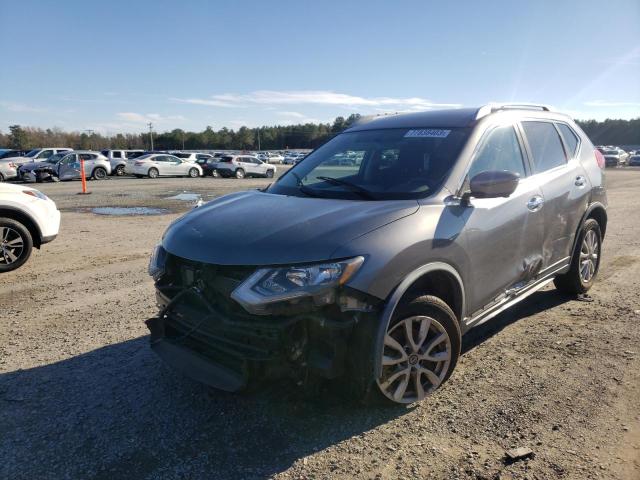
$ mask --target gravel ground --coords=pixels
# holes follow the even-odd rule
[[[189,203],[165,198],[185,191],[202,194],[204,200],[232,191],[266,185],[267,180],[204,179],[114,180],[88,183],[92,194],[78,197],[79,182],[41,185],[63,212],[61,233],[56,241],[37,251],[23,268],[0,277],[0,479],[217,478],[321,478],[640,479],[640,197],[640,170],[614,170],[609,173],[610,218],[599,280],[592,291],[592,303],[563,297],[551,288],[540,292],[464,337],[463,355],[449,383],[417,407],[367,409],[347,404],[329,391],[310,401],[286,383],[249,395],[231,395],[209,390],[172,372],[150,351],[143,321],[155,313],[153,286],[145,271],[149,254],[169,223],[189,207]],[[111,217],[90,213],[91,207],[140,206],[169,209],[168,215]],[[507,464],[504,451],[514,447],[531,447],[534,458]]]

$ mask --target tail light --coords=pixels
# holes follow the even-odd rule
[[[602,169],[604,169],[606,165],[606,163],[605,159],[603,155],[600,151],[596,149],[595,151],[595,155],[598,166]]]

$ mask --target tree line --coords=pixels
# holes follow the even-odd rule
[[[160,133],[153,133],[153,147],[157,150],[228,150],[252,150],[313,149],[359,120],[361,115],[353,114],[346,118],[338,116],[333,123],[310,123],[294,125],[260,127],[256,128],[241,127],[235,130],[224,127],[217,131],[208,125],[203,132],[190,132],[178,129]],[[10,148],[22,150],[40,147],[67,147],[75,149],[151,149],[150,133],[120,133],[108,136],[98,133],[70,132],[57,128],[44,129],[11,125],[8,133],[0,132],[0,148]],[[629,120],[608,119],[601,122],[593,120],[577,122],[595,145],[640,145],[640,118]]]

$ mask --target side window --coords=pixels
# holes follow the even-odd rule
[[[575,156],[577,152],[577,148],[579,140],[575,132],[568,125],[561,123],[557,123],[556,125],[560,131],[568,150],[568,156],[571,158]]]
[[[95,155],[89,154],[79,154],[80,159],[86,161],[91,160],[95,160]]]
[[[65,165],[69,165],[75,162],[75,159],[76,155],[74,154],[70,154],[66,156],[60,161],[60,163]]]
[[[490,132],[483,142],[472,164],[468,175],[469,179],[481,172],[488,171],[502,171],[504,170],[519,174],[521,178],[526,176],[524,165],[524,160],[521,148],[513,126],[497,127]]]
[[[122,158],[122,152],[120,151],[112,151],[112,158]]]
[[[534,172],[539,173],[566,164],[566,156],[559,136],[556,129],[552,123],[537,121],[524,121],[522,124],[533,158]]]
[[[38,154],[36,158],[41,159],[46,159],[53,155],[54,151],[52,150],[45,150]]]
[[[152,161],[157,162],[165,162],[165,156],[161,155],[158,155],[154,157],[153,156]]]

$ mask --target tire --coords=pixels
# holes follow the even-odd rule
[[[93,170],[92,174],[92,178],[95,180],[103,180],[107,178],[107,173],[105,169],[101,167],[98,167]]]
[[[0,183],[5,181],[5,178],[3,174],[1,172],[0,174]]]
[[[461,351],[461,333],[459,323],[450,307],[438,297],[427,295],[417,297],[398,306],[388,326],[379,323],[375,325],[361,323],[354,334],[353,353],[345,378],[351,395],[362,402],[391,405],[410,404],[422,400],[446,382],[455,368]],[[386,328],[385,337],[391,337],[397,345],[405,348],[399,350],[393,347],[391,342],[385,342],[382,355],[375,350],[380,328]],[[406,332],[406,324],[411,325],[412,339],[414,344],[418,343],[417,351],[413,351],[409,343],[401,340]],[[381,365],[381,378],[373,379],[376,365]],[[393,398],[392,391],[399,392],[406,378],[406,383],[401,395]],[[426,325],[427,330],[423,338],[421,329]],[[383,364],[383,357],[394,364]],[[440,360],[426,360],[425,355]],[[419,387],[416,378],[421,382]]]
[[[148,171],[148,177],[152,179],[158,178],[159,174],[158,170],[157,169],[152,167]]]
[[[272,169],[268,169],[270,170],[267,170],[266,175],[267,178],[273,178],[274,176],[274,171]]]
[[[556,276],[554,282],[557,289],[561,292],[574,295],[586,293],[592,287],[598,272],[601,258],[602,242],[602,236],[600,227],[598,223],[595,219],[589,218],[584,223],[580,232],[569,270],[567,273]]]
[[[220,176],[220,175],[217,169],[213,169],[211,173],[211,176],[215,178],[219,178]]]
[[[23,265],[30,257],[33,246],[33,240],[31,235],[27,228],[21,223],[15,220],[8,218],[0,217],[0,273],[8,272],[16,269]],[[20,247],[17,246],[19,242]]]
[[[117,176],[124,176],[125,174],[125,166],[123,165],[118,165],[117,167],[116,165],[115,174]]]
[[[198,169],[194,168],[191,168],[188,173],[188,176],[191,178],[196,178],[200,176]]]
[[[237,179],[241,179],[245,178],[245,171],[241,168],[240,168],[235,171],[235,176]]]

